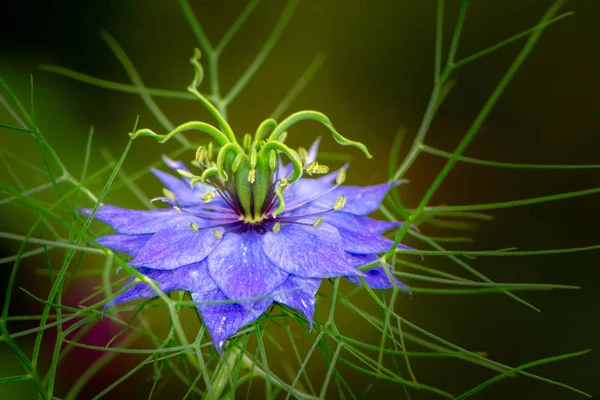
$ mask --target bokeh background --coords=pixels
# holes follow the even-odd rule
[[[271,111],[317,54],[325,52],[327,61],[288,112],[312,108],[326,113],[343,135],[366,143],[375,157],[366,161],[352,149],[354,159],[349,178],[352,183],[370,184],[387,180],[388,150],[399,126],[405,126],[409,138],[416,133],[432,88],[435,23],[435,1],[306,0],[301,3],[280,40],[257,75],[230,108],[229,119],[237,133],[251,132]],[[82,160],[89,126],[96,126],[92,171],[104,165],[103,150],[118,158],[137,115],[141,126],[163,130],[136,95],[107,91],[38,70],[38,63],[56,64],[109,80],[129,83],[126,73],[99,36],[101,29],[111,33],[132,59],[147,86],[183,90],[191,81],[190,54],[197,43],[175,1],[27,1],[4,3],[0,39],[0,74],[26,102],[29,97],[29,78],[32,73],[35,81],[36,112],[41,130],[70,168],[77,169]],[[512,162],[571,164],[600,164],[600,77],[599,2],[591,0],[569,1],[563,9],[576,14],[548,28],[465,154],[473,157]],[[599,346],[599,251],[556,256],[478,259],[473,265],[498,282],[547,282],[582,286],[580,291],[529,292],[522,295],[544,311],[538,314],[501,295],[458,296],[420,295],[400,301],[397,309],[413,322],[450,341],[473,350],[485,351],[495,360],[512,365],[567,352]],[[598,195],[493,212],[495,220],[482,222],[472,235],[477,242],[469,248],[489,249],[515,246],[525,250],[577,247],[600,244]],[[467,204],[499,202],[600,186],[599,170],[567,171],[518,171],[459,164],[433,199],[432,204]],[[517,42],[464,68],[456,73],[457,83],[435,119],[426,143],[452,152],[524,42]],[[535,25],[552,2],[505,0],[471,2],[457,57],[465,56]],[[221,85],[226,92],[252,60],[273,27],[285,2],[264,0],[231,43],[221,62]],[[415,373],[424,381],[457,394],[489,377],[491,373],[455,360],[414,360]],[[594,354],[538,368],[534,371],[594,394],[600,394],[598,357]],[[478,395],[481,399],[531,398],[560,399],[578,398],[572,393],[525,378],[507,379]],[[247,2],[228,0],[190,2],[213,44],[218,40]],[[406,206],[415,206],[443,164],[443,160],[424,154],[407,174],[411,182],[402,192]],[[175,124],[207,117],[199,105],[188,101],[158,99],[161,108]],[[159,147],[150,140],[136,142],[123,168],[127,172],[136,171],[172,147]],[[345,371],[359,391],[374,383],[367,397],[401,398],[400,387]],[[288,139],[295,145],[306,145],[319,135],[324,136],[323,147],[330,152],[338,149],[321,126],[308,123],[297,126]],[[24,211],[3,206],[0,210],[0,230],[22,233]],[[112,371],[103,372],[80,397],[89,398],[132,362],[121,356]],[[3,147],[38,158],[34,144],[21,143],[12,131],[0,129]],[[143,386],[149,373],[133,380],[107,398],[145,398]],[[34,262],[25,265],[17,284],[44,295],[45,281],[33,274]],[[106,202],[128,207],[143,207],[126,189],[111,193]],[[16,292],[11,314],[28,314],[38,309],[25,295]],[[17,361],[4,347],[0,347],[0,377],[14,373]],[[446,50],[460,1],[447,1],[445,32]],[[59,377],[59,387],[66,389],[81,370],[76,365]],[[358,330],[353,315],[337,314],[340,329]],[[161,187],[149,177],[139,183],[151,198]],[[15,384],[11,397],[26,398],[33,393],[26,384]],[[0,242],[1,254],[15,255],[19,242]],[[0,291],[4,293],[10,265],[0,268]],[[0,109],[0,123],[13,123],[7,113]],[[426,264],[444,268],[443,261],[431,259]],[[431,398],[427,393],[416,393],[414,399]],[[425,233],[439,235],[437,229],[423,228]],[[81,360],[94,355],[83,353]]]

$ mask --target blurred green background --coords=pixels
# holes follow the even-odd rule
[[[352,184],[372,184],[387,180],[388,150],[399,126],[405,126],[411,139],[418,128],[432,88],[435,29],[435,1],[306,0],[301,2],[288,27],[257,75],[229,109],[229,120],[238,135],[252,131],[271,111],[317,54],[325,52],[327,61],[287,112],[313,108],[328,115],[340,133],[367,144],[375,159],[364,161],[356,150],[348,150],[354,158],[348,177]],[[3,5],[0,33],[0,73],[26,103],[29,98],[29,74],[34,75],[38,126],[73,171],[82,161],[89,124],[96,127],[92,171],[103,165],[102,148],[118,157],[138,114],[141,126],[164,131],[136,95],[107,91],[36,69],[39,63],[56,64],[109,80],[129,83],[126,73],[98,35],[102,29],[111,33],[131,58],[148,87],[184,90],[193,76],[188,59],[197,43],[175,1],[160,0],[110,1],[22,1]],[[592,0],[568,1],[563,10],[576,14],[549,27],[465,154],[473,157],[510,162],[569,164],[600,164],[600,93],[600,29],[597,24],[600,3]],[[599,345],[599,251],[556,256],[485,258],[472,262],[482,272],[499,282],[541,282],[580,285],[582,290],[523,293],[523,297],[543,310],[538,314],[501,295],[449,296],[419,294],[399,301],[397,309],[411,321],[448,340],[472,350],[486,351],[493,360],[513,365]],[[516,247],[525,250],[577,247],[600,244],[598,195],[494,212],[495,220],[482,222],[477,231],[468,233],[477,239],[473,249]],[[433,199],[432,204],[469,204],[499,202],[600,186],[598,171],[538,171],[506,170],[459,164]],[[458,71],[456,85],[435,118],[426,143],[452,152],[524,42],[519,41]],[[472,1],[458,52],[458,59],[534,26],[552,2],[548,1]],[[226,50],[221,61],[221,85],[225,93],[252,60],[276,22],[285,1],[263,1]],[[488,371],[453,360],[424,359],[412,361],[415,372],[422,381],[457,394],[491,376]],[[599,395],[598,357],[594,354],[542,367],[533,371]],[[505,380],[478,395],[481,399],[531,398],[560,399],[578,398],[570,392],[521,377]],[[214,44],[245,6],[247,1],[191,1],[192,8]],[[401,190],[406,206],[415,206],[443,165],[443,160],[424,154],[407,174],[412,183]],[[123,168],[127,172],[136,171],[176,145],[159,146],[149,140],[136,142]],[[174,124],[196,119],[209,119],[198,103],[159,99],[158,103]],[[359,391],[374,383],[367,397],[399,398],[403,395],[399,386],[358,375],[340,366]],[[290,132],[290,143],[305,146],[321,135],[325,151],[339,151],[322,126],[305,123]],[[16,133],[2,129],[3,146],[40,162],[35,144],[15,137]],[[20,213],[4,205],[0,210],[2,231],[23,233]],[[124,188],[108,195],[107,203],[139,208],[144,206]],[[448,0],[444,30],[446,50],[460,2]],[[36,308],[24,294],[16,293],[11,314],[30,313]],[[0,377],[14,372],[15,359],[0,346]],[[90,397],[118,376],[106,372],[80,398]],[[340,330],[360,330],[352,314],[336,313]],[[139,183],[151,198],[161,187],[149,177]],[[1,254],[15,255],[19,242],[0,242]],[[22,272],[18,286],[44,288],[30,276]],[[76,367],[59,378],[66,388],[78,373]],[[9,267],[0,268],[0,287],[4,293]],[[425,264],[448,269],[447,262],[430,257]],[[108,398],[127,395],[133,386],[126,384]],[[2,108],[0,123],[15,124]],[[424,234],[439,235],[440,230],[424,227]],[[434,398],[426,393],[416,393],[414,399]],[[123,366],[131,364],[125,357],[118,358]],[[135,398],[147,396],[137,385],[138,394]],[[145,375],[132,383],[144,384]]]

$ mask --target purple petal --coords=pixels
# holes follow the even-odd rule
[[[305,161],[305,165],[307,165],[315,161],[316,161],[320,142],[322,137],[318,137],[313,143],[310,147],[307,152],[307,157]]]
[[[268,257],[275,265],[291,274],[304,277],[325,278],[356,274],[356,270],[345,261],[342,249],[342,240],[336,228],[324,223],[318,227],[291,224],[283,225],[279,233],[269,232],[263,236],[263,248]]]
[[[207,302],[215,302],[224,301],[229,300],[219,289],[201,293],[192,293],[192,298],[196,305],[211,336],[215,347],[221,354],[224,341],[236,333],[242,327],[250,323],[260,317],[268,308],[273,300],[268,299],[257,301],[252,308],[257,312],[251,312],[237,303],[213,304],[200,304]]]
[[[248,232],[243,234],[227,233],[218,245],[207,258],[210,273],[216,283],[226,296],[231,299],[243,299],[260,297],[269,295],[287,279],[288,274],[280,269],[271,262],[265,254],[261,245],[261,236],[253,232]],[[254,303],[242,303],[243,306],[256,304]]]
[[[170,174],[154,168],[151,168],[151,172],[162,182],[164,186],[174,194],[179,205],[199,204],[203,204],[202,197],[214,189],[210,186],[199,183],[195,184],[193,190],[187,182]]]
[[[299,311],[304,315],[309,323],[311,330],[312,328],[314,311],[315,309],[315,296],[321,283],[321,279],[313,278],[306,278],[290,275],[286,281],[277,289],[273,295],[273,299],[277,302]]]
[[[173,160],[168,157],[169,156],[163,155],[162,156],[163,162],[170,168],[175,171],[179,170],[183,170],[187,172],[189,172],[188,168],[186,167],[184,163],[178,160]]]
[[[99,208],[94,216],[94,218],[107,224],[120,233],[131,235],[138,234],[154,233],[164,227],[175,223],[179,221],[183,218],[190,218],[184,214],[171,209],[152,210],[148,211],[125,209],[113,206],[106,205]],[[92,209],[81,209],[80,211],[87,216],[91,215]]]
[[[343,211],[349,213],[357,215],[366,215],[377,210],[384,197],[394,184],[388,183],[372,186],[363,187],[357,186],[341,186],[327,192],[333,185],[318,179],[303,179],[291,185],[287,193],[284,192],[284,197],[286,201],[286,208],[289,209],[309,201],[309,202],[293,213],[296,215],[307,214],[331,210],[338,198],[342,196],[346,197],[346,202]]]
[[[383,267],[377,266],[362,272],[366,273],[363,278],[365,282],[370,288],[375,289],[388,289],[393,287],[393,285],[385,271]],[[406,293],[410,293],[409,287],[400,281],[394,276],[393,278],[401,290]],[[353,276],[344,277],[352,282],[361,286],[364,284],[360,281],[357,277]]]
[[[139,252],[136,258],[129,265],[158,269],[171,270],[185,265],[199,262],[205,259],[210,253],[219,243],[221,239],[215,237],[212,229],[201,229],[195,233],[190,227],[190,221],[195,222],[198,226],[202,227],[206,222],[188,215],[188,220],[180,221],[176,224],[160,230],[153,236]],[[224,230],[219,228],[221,232]]]
[[[357,254],[363,254],[380,253],[385,252],[390,249],[393,244],[393,241],[378,234],[365,231],[352,231],[341,228],[337,228],[342,239],[343,246],[343,250],[349,252]]]
[[[147,241],[151,238],[152,234],[132,235],[112,234],[97,238],[96,241],[100,244],[112,250],[124,252],[134,257],[138,254],[139,250],[145,245]]]
[[[378,258],[376,254],[356,254],[345,252],[345,257],[348,263],[354,267],[357,268],[377,260]]]
[[[175,290],[183,290],[198,293],[218,289],[210,276],[206,262],[202,262],[185,266],[171,271],[142,268],[138,269],[138,271],[154,281],[156,281],[160,290],[165,293],[168,293]],[[142,298],[150,298],[157,297],[156,293],[147,283],[139,282],[113,300],[110,305],[116,304]],[[134,277],[128,284],[135,280]]]
[[[375,220],[368,217],[351,214],[350,213],[342,211],[333,212],[323,215],[323,220],[328,223],[338,228],[354,231],[365,231],[381,234],[395,227],[401,226],[403,222],[394,222]]]

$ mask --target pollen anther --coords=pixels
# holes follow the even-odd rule
[[[207,203],[214,199],[215,195],[216,195],[216,191],[212,191],[203,196],[202,199],[205,203]]]
[[[190,229],[195,232],[197,232],[199,230],[199,226],[196,223],[192,222],[190,224]]]
[[[340,196],[336,201],[333,207],[334,210],[337,211],[341,210],[344,206],[346,202],[346,198],[344,196]]]
[[[164,190],[162,190],[165,197],[171,200],[175,201],[176,199],[176,197],[174,193],[169,190],[165,188],[162,189]]]

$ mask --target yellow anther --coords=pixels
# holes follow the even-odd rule
[[[256,176],[256,171],[255,169],[251,169],[248,174],[248,182],[252,184],[255,182]]]
[[[290,183],[289,180],[290,179],[284,178],[280,180],[280,187],[284,188],[285,187],[289,186]]]
[[[214,199],[215,195],[216,195],[216,191],[212,191],[203,196],[202,199],[205,203],[207,203]]]
[[[271,170],[272,171],[274,171],[276,169],[277,163],[277,155],[275,151],[273,150],[272,149],[269,153],[269,166]]]
[[[180,175],[186,178],[192,179],[197,176],[193,174],[186,170],[180,169],[178,169],[177,172]]]
[[[223,235],[220,231],[216,230],[213,231],[214,236],[218,239],[222,239]]]
[[[281,227],[280,223],[278,222],[276,222],[273,227],[272,229],[274,233],[278,233],[280,231]]]
[[[252,136],[248,133],[246,133],[243,138],[242,141],[242,145],[245,150],[249,149],[251,145],[252,141]]]
[[[306,167],[306,171],[309,175],[318,174],[324,174],[328,172],[329,171],[329,167],[324,165],[319,165],[317,161],[315,161],[311,163]]]
[[[341,185],[345,182],[346,176],[346,170],[342,168],[342,169],[339,170],[335,180],[336,184],[337,185]]]
[[[197,232],[199,230],[199,226],[196,223],[192,222],[190,224],[190,229],[195,232]]]
[[[315,161],[314,161],[310,163],[305,169],[308,174],[311,175],[315,172],[318,167],[318,163]]]
[[[314,173],[317,174],[325,174],[329,172],[329,167],[325,165],[318,165]]]
[[[213,155],[214,149],[214,147],[213,142],[209,142],[207,148],[207,159],[210,160],[211,160]]]
[[[173,207],[176,211],[181,212],[182,211],[180,207],[179,206],[175,206]]]
[[[196,152],[196,157],[195,159],[199,164],[203,164],[204,159],[206,156],[206,151],[204,147],[203,146],[199,146]]]
[[[341,210],[344,206],[346,202],[346,198],[344,196],[340,196],[336,201],[333,207],[334,210],[337,211]]]
[[[318,227],[322,224],[323,220],[323,218],[322,217],[318,217],[313,223],[313,227]]]
[[[176,199],[176,197],[174,193],[169,190],[165,188],[163,188],[162,191],[165,197],[171,200],[175,201]]]
[[[303,163],[307,160],[308,154],[307,150],[303,147],[299,147],[298,150],[298,155],[300,159]]]

